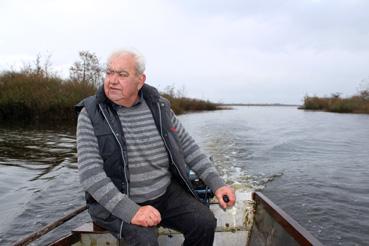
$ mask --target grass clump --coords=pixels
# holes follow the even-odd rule
[[[369,114],[369,90],[362,90],[356,95],[346,98],[341,98],[338,94],[334,94],[330,97],[315,97],[317,96],[312,97],[306,96],[304,99],[304,104],[302,109],[311,110],[320,110],[329,112],[346,113],[362,113]]]

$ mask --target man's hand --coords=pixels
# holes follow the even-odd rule
[[[235,203],[236,199],[234,189],[227,185],[219,188],[215,191],[215,195],[218,201],[220,206],[224,209],[228,207],[232,207]],[[226,203],[223,199],[223,195],[224,196],[227,195],[229,199],[230,200]]]
[[[139,208],[139,209],[133,217],[131,221],[131,224],[140,225],[138,226],[148,227],[155,226],[159,224],[161,220],[161,216],[159,211],[155,208],[149,205],[145,206],[143,206]]]

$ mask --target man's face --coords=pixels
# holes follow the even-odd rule
[[[113,58],[108,65],[106,75],[104,82],[104,90],[107,97],[112,101],[118,104],[125,103],[133,103],[135,99],[137,99],[139,89],[143,86],[145,79],[145,74],[136,74],[136,66],[134,58],[130,54],[125,54],[120,56]]]

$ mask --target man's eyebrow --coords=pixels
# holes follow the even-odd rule
[[[125,69],[117,70],[110,68],[108,68],[105,70],[117,73],[124,73],[128,74],[130,73],[126,70]]]

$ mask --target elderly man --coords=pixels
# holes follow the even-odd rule
[[[76,109],[81,111],[78,118],[77,136],[78,164],[81,184],[86,192],[86,200],[89,212],[94,222],[110,231],[113,235],[131,245],[157,245],[157,226],[159,225],[177,230],[183,233],[185,240],[184,245],[212,245],[217,221],[210,210],[198,200],[188,177],[188,168],[192,169],[215,193],[221,207],[233,206],[235,202],[235,192],[223,182],[213,165],[186,131],[171,110],[168,101],[160,96],[156,89],[144,83],[146,78],[144,73],[145,67],[143,57],[134,51],[124,50],[112,54],[108,61],[104,85],[98,89],[96,96],[88,97],[78,104]],[[227,203],[222,199],[225,194],[230,198]]]

